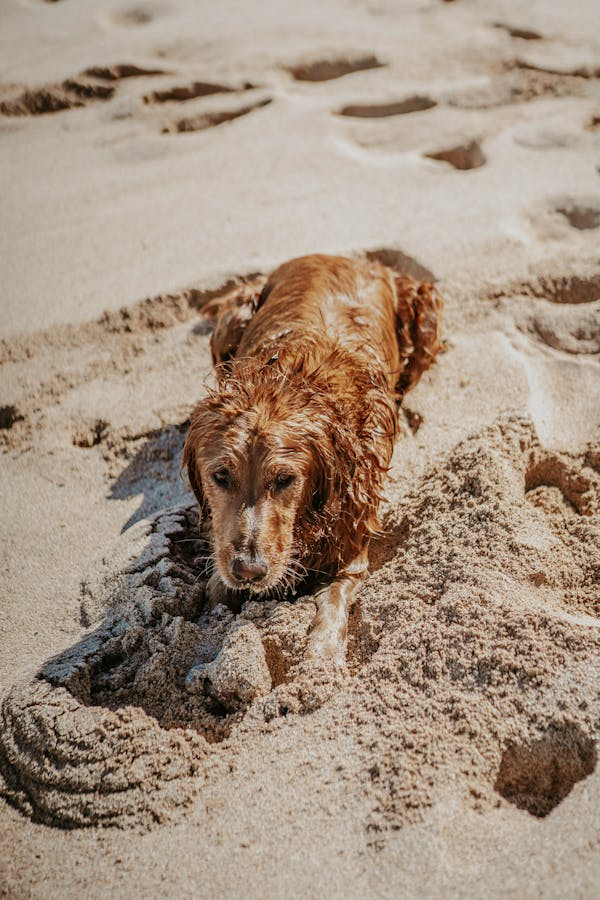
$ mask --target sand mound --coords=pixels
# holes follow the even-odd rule
[[[498,802],[500,796],[538,815],[548,813],[595,764],[600,707],[597,686],[600,669],[600,607],[598,593],[600,483],[597,448],[578,458],[545,452],[528,422],[510,418],[464,441],[390,513],[388,536],[380,548],[382,564],[369,581],[362,597],[362,616],[381,625],[380,646],[364,675],[365,704],[373,713],[373,781],[376,798],[371,828],[398,827],[437,798],[445,785],[460,783],[477,805]],[[548,748],[547,783],[540,774],[542,800],[518,802],[535,776],[541,744]],[[517,777],[505,775],[511,754],[527,768]],[[386,734],[376,734],[377,716],[390,722]]]
[[[575,457],[544,450],[529,423],[512,417],[465,440],[389,511],[386,535],[374,550],[372,572],[351,619],[348,676],[337,680],[305,671],[302,658],[314,606],[309,596],[290,602],[246,602],[237,615],[223,607],[203,612],[206,547],[192,507],[177,507],[135,527],[96,579],[85,582],[88,618],[109,606],[105,621],[79,644],[43,666],[34,680],[14,687],[3,702],[0,753],[5,795],[32,818],[58,825],[112,824],[149,826],[188,804],[209,774],[215,755],[232,760],[283,715],[306,742],[315,723],[352,738],[361,749],[347,764],[348,791],[367,798],[370,811],[364,826],[372,835],[415,819],[451,786],[476,807],[507,802],[538,816],[546,815],[596,766],[600,705],[597,686],[600,675],[600,444]]]

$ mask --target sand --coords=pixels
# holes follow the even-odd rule
[[[600,875],[600,255],[600,41],[595,4],[456,2],[261,4],[11,2],[4,8],[0,44],[0,166],[2,186],[1,429],[3,603],[0,618],[0,891],[8,897],[149,896],[595,896]],[[205,543],[192,496],[178,469],[188,416],[210,378],[209,328],[200,307],[239,278],[267,271],[288,257],[314,251],[373,255],[399,270],[435,279],[445,300],[446,351],[406,400],[383,513],[385,532],[373,549],[370,574],[351,616],[347,674],[307,673],[302,656],[314,601],[246,603],[238,613],[203,610]]]

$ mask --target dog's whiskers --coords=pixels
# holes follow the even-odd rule
[[[196,543],[198,542],[207,543],[205,539],[201,537],[196,537],[198,538],[193,538],[177,539],[170,541],[173,543],[178,543],[191,542]]]
[[[215,565],[215,561],[213,555],[209,555],[196,558],[194,562],[201,566],[201,570],[194,580],[193,585],[194,586],[200,581],[210,579],[214,571]]]
[[[307,567],[301,564],[303,570],[304,570],[302,574],[305,578],[309,573],[320,575],[327,577],[331,577],[331,573],[321,570],[315,568]]]

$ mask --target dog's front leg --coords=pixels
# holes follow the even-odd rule
[[[319,591],[315,596],[317,603],[317,612],[308,635],[307,659],[317,661],[330,661],[340,668],[345,669],[348,619],[350,608],[362,583],[368,574],[368,559],[366,549],[331,583]]]

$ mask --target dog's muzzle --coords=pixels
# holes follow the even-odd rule
[[[261,580],[268,574],[268,566],[266,561],[260,557],[250,558],[238,556],[231,561],[231,573],[234,579],[242,584],[246,584],[256,582]]]

